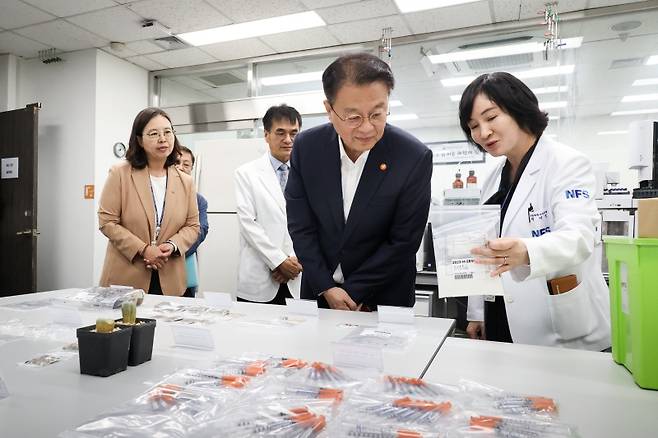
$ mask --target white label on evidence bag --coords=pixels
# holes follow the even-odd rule
[[[62,306],[53,306],[51,309],[52,318],[52,322],[56,324],[66,325],[71,326],[78,326],[82,325],[82,319],[80,313],[78,309],[74,307]]]
[[[628,283],[628,269],[626,263],[620,263],[620,282],[621,300],[621,304],[622,312],[628,315],[630,314],[629,302]]]
[[[451,259],[448,264],[437,264],[436,268],[437,274],[438,291],[439,297],[469,296],[478,295],[504,295],[503,291],[502,282],[499,276],[491,277],[490,272],[496,268],[492,265],[479,265],[475,263],[475,259],[471,257],[458,258]]]
[[[338,367],[369,368],[383,371],[383,359],[382,348],[368,345],[333,342],[333,364]]]
[[[203,293],[206,304],[211,307],[221,309],[229,309],[233,306],[234,302],[232,298],[231,294],[227,293],[217,292],[209,292],[207,291]]]
[[[414,309],[407,307],[385,306],[377,306],[378,319],[379,323],[408,324],[414,324]]]
[[[319,316],[319,311],[316,300],[295,299],[291,298],[286,298],[286,308],[289,313],[298,314],[317,317]]]
[[[209,329],[201,327],[196,327],[184,325],[177,325],[175,324],[171,326],[175,347],[181,347],[212,351],[215,347],[214,339],[212,333]]]

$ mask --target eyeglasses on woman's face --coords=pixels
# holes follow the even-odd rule
[[[150,140],[157,140],[161,137],[159,136],[163,136],[168,139],[173,138],[175,134],[175,130],[172,128],[166,128],[162,130],[152,129],[143,133],[142,136]]]

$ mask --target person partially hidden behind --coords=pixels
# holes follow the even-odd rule
[[[430,183],[432,172],[432,153],[425,145],[408,133],[386,123],[389,105],[389,95],[394,86],[394,77],[388,64],[375,56],[363,52],[341,57],[332,62],[323,73],[322,80],[326,99],[324,104],[330,123],[309,129],[299,134],[292,153],[290,174],[286,188],[288,226],[296,254],[304,267],[301,298],[318,300],[319,306],[345,310],[375,310],[378,305],[412,307],[415,301],[416,254],[426,225],[430,202]]]
[[[194,185],[190,176],[178,170],[174,165],[179,154],[179,145],[170,118],[163,110],[156,108],[146,108],[139,113],[134,120],[125,161],[111,168],[100,198],[98,216],[100,230],[109,240],[100,281],[101,286],[124,285],[142,289],[152,294],[182,296],[186,290],[186,275],[184,257],[185,251],[196,241],[199,233],[199,216]]]
[[[610,317],[608,289],[601,271],[601,219],[594,200],[595,178],[590,160],[582,153],[542,135],[548,123],[548,115],[540,109],[535,95],[524,83],[509,73],[497,72],[479,76],[464,90],[459,107],[460,125],[468,140],[495,157],[506,157],[483,184],[482,197],[486,204],[501,205],[500,238],[472,250],[478,263],[494,265],[491,275],[501,275],[505,296],[484,301],[481,296],[468,297],[468,333],[471,337],[498,341],[586,349],[600,351],[610,347]]]
[[[285,298],[299,298],[300,278],[302,267],[294,253],[291,239],[287,229],[285,200],[283,194],[288,177],[290,156],[293,149],[293,142],[301,127],[302,122],[300,114],[292,107],[284,105],[270,107],[263,118],[263,123],[268,150],[263,156],[240,167],[235,171],[236,202],[240,231],[240,261],[238,273],[237,300],[285,305]]]
[[[196,296],[198,285],[198,275],[197,250],[199,246],[205,239],[208,233],[209,229],[208,217],[207,213],[208,207],[208,202],[201,194],[197,192],[197,203],[199,212],[200,232],[196,242],[188,249],[185,255],[187,279],[187,285],[186,296]],[[191,176],[195,162],[195,157],[190,149],[182,145],[179,146],[180,154],[175,166],[181,171]]]

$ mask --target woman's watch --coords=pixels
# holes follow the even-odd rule
[[[178,253],[179,254],[180,254],[177,246],[172,240],[167,240],[165,243],[172,245],[173,249],[172,254]]]

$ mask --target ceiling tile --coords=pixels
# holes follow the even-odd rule
[[[0,27],[7,29],[12,29],[47,21],[56,18],[56,17],[40,10],[34,7],[17,0],[2,0],[1,3],[2,12],[0,15]]]
[[[56,20],[19,29],[15,32],[32,39],[64,51],[71,51],[94,47],[100,47],[108,44],[108,41],[61,19]]]
[[[536,18],[542,19],[545,8],[546,0],[525,0],[521,2],[521,13],[520,15],[521,19]],[[587,0],[561,0],[558,5],[558,12],[562,13],[581,10],[584,10],[586,6]]]
[[[259,38],[269,46],[273,48],[278,52],[286,52],[338,45],[340,43],[326,28],[316,28],[264,36]]]
[[[521,0],[500,0],[492,2],[495,22],[514,21],[518,20],[519,18],[521,6]]]
[[[257,38],[251,38],[237,41],[226,42],[202,46],[201,49],[221,61],[227,60],[247,58],[260,56],[273,53],[272,49]]]
[[[114,49],[109,45],[105,47],[102,47],[102,50],[115,56],[121,58],[125,58],[135,56],[139,54],[137,53],[132,50],[131,50],[125,45],[121,48],[117,50],[118,49]]]
[[[23,0],[24,2],[35,6],[43,10],[51,13],[59,17],[65,17],[110,7],[116,6],[115,2],[111,0],[88,0],[82,1],[60,0]]]
[[[166,66],[172,68],[216,62],[217,60],[208,54],[195,47],[185,49],[173,50],[147,55],[143,55],[150,59]]]
[[[217,8],[222,13],[237,23],[251,21],[278,16],[308,11],[307,9],[300,1],[294,0],[280,0],[269,2],[265,2],[261,0],[206,0],[211,4]]]
[[[175,0],[146,0],[127,5],[131,9],[144,17],[155,19],[169,28],[175,33],[187,32],[206,29],[220,26],[230,24],[231,21],[207,3],[201,0],[189,0],[185,1]]]
[[[165,33],[154,27],[144,28],[141,25],[142,17],[123,6],[119,6],[112,8],[84,14],[68,18],[66,19],[75,24],[99,35],[110,41],[116,41],[125,42],[155,38],[165,36]]]
[[[398,12],[393,0],[368,0],[346,5],[322,9],[317,10],[317,13],[324,19],[326,23],[331,24],[352,21],[397,14]]]
[[[416,34],[462,28],[481,25],[490,24],[491,20],[489,5],[488,1],[479,1],[479,2],[434,9],[425,11],[405,14],[404,17],[414,33]]]
[[[361,0],[300,0],[304,5],[310,9],[316,9],[350,3],[355,3]]]
[[[412,33],[399,15],[393,15],[391,16],[378,18],[360,21],[330,25],[328,27],[332,34],[344,44],[371,41],[380,39],[382,35],[382,29],[386,27],[393,27],[393,37],[397,37],[409,35]]]
[[[38,56],[38,51],[46,49],[49,47],[14,33],[6,31],[0,33],[0,53],[9,53],[26,58],[30,58]]]
[[[143,55],[138,56],[126,58],[126,60],[143,68],[149,71],[153,71],[166,69],[167,66],[157,62]]]
[[[144,40],[142,41],[135,41],[126,44],[127,48],[139,54],[145,54],[159,52],[164,50],[161,47],[152,42],[148,40]]]

